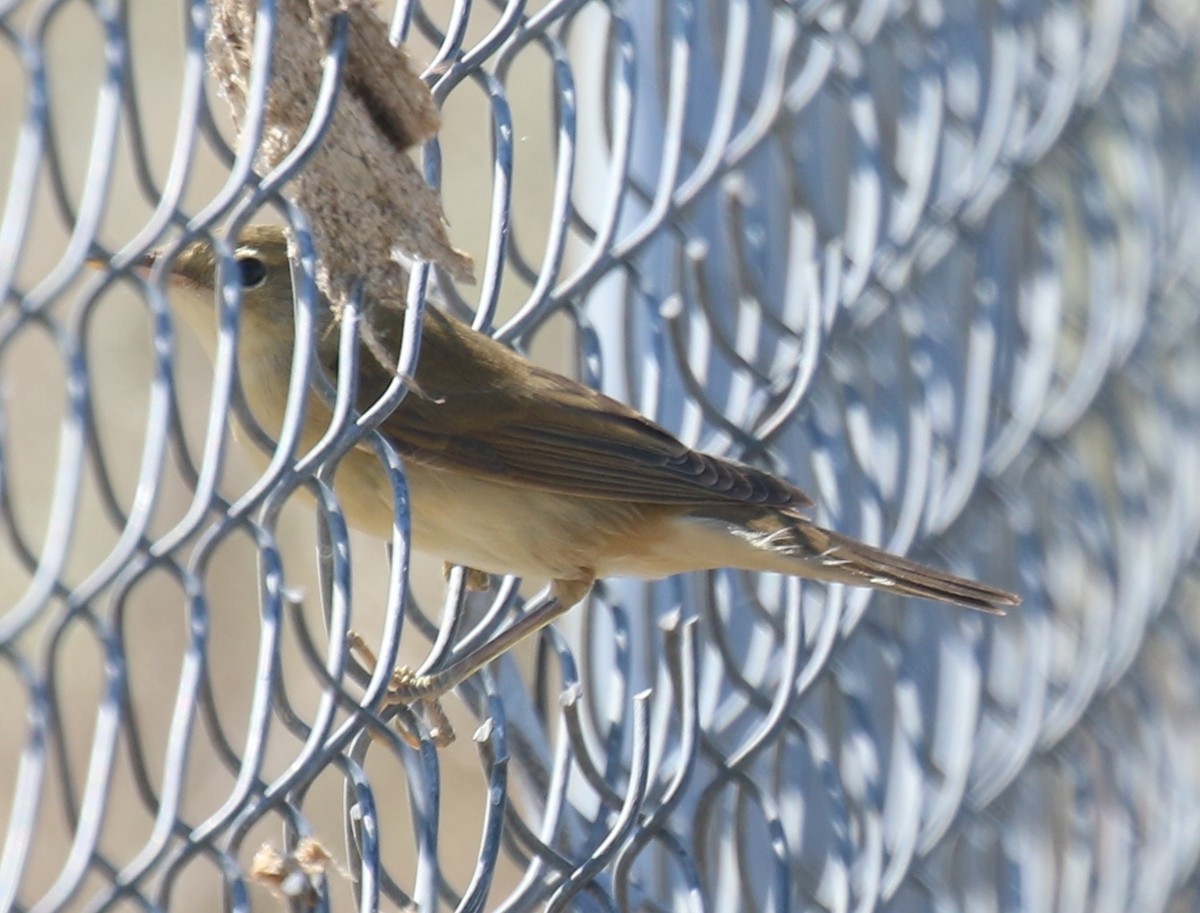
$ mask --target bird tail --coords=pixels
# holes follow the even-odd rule
[[[1004,615],[1007,607],[1019,606],[1021,599],[1014,593],[941,571],[826,530],[830,545],[821,556],[822,563],[837,574],[836,579],[851,585],[866,585],[874,588],[961,606],[997,615]]]
[[[775,514],[773,528],[747,537],[758,550],[760,562],[755,569],[787,573],[855,586],[863,586],[960,606],[997,615],[1005,615],[1005,608],[1020,605],[1021,598],[1013,593],[941,571],[815,525],[805,519]]]

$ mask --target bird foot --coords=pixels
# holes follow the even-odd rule
[[[425,736],[438,749],[450,746],[456,738],[453,728],[440,702],[441,693],[430,676],[420,675],[410,667],[402,666],[393,670],[383,702],[383,707],[404,706],[413,711],[418,721],[424,725]],[[350,651],[369,673],[373,674],[378,665],[376,656],[363,638],[354,631],[349,631],[348,638]],[[407,744],[417,750],[422,746],[422,734],[397,717],[395,723],[397,731]]]
[[[473,568],[465,567],[466,575],[465,584],[467,591],[480,592],[487,591],[490,586],[490,575],[486,572]],[[443,569],[444,577],[448,580],[452,571],[457,565],[450,562],[444,562]]]
[[[408,667],[397,668],[391,675],[385,705],[403,705],[417,712],[429,727],[428,736],[438,748],[454,741],[454,733],[438,699],[499,657],[521,640],[538,632],[584,598],[592,586],[593,579],[589,574],[584,580],[554,580],[549,598],[542,598],[534,609],[487,641],[454,660],[447,666],[431,674],[420,674]],[[349,632],[350,650],[363,665],[373,672],[377,666],[377,659],[364,640],[353,632]],[[419,736],[400,725],[401,735],[411,744],[420,746]]]

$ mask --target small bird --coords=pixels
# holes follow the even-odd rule
[[[378,428],[403,459],[410,493],[412,546],[475,571],[551,580],[555,607],[540,623],[582,600],[598,577],[627,576],[653,579],[690,571],[727,567],[794,575],[920,597],[998,614],[1021,601],[1015,594],[933,569],[816,525],[804,515],[813,502],[797,487],[765,471],[694,450],[631,408],[573,380],[536,365],[486,335],[432,307],[426,311],[416,372],[408,395]],[[242,294],[239,370],[246,399],[259,422],[272,434],[282,427],[294,342],[293,289],[286,234],[275,226],[253,226],[244,231],[235,252]],[[218,342],[214,300],[218,259],[207,242],[186,245],[169,266],[172,310],[196,331],[211,356]],[[350,524],[383,539],[392,535],[392,490],[375,453],[364,447],[347,454],[337,473],[336,490]],[[368,354],[360,359],[359,404],[365,411],[390,384],[395,373]],[[374,334],[387,352],[398,353],[402,332],[402,311],[376,300],[370,312]],[[326,370],[336,378],[338,337],[331,308],[320,307],[317,353]],[[309,394],[301,446],[315,445],[329,425],[332,411],[316,391]],[[468,673],[512,644],[495,645]],[[149,269],[163,254],[150,254],[140,265]],[[540,625],[520,624],[522,636]]]

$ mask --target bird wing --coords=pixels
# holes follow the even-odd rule
[[[486,477],[509,484],[591,498],[659,504],[741,503],[783,508],[801,508],[812,503],[800,489],[762,470],[693,450],[658,425],[623,404],[577,382],[531,364],[489,338],[436,315],[426,321],[415,389],[379,427],[403,456],[429,466]]]

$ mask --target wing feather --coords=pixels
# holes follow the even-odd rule
[[[493,340],[431,310],[425,322],[417,380],[421,392],[410,394],[379,427],[406,458],[434,467],[488,477],[504,483],[577,496],[655,504],[744,504],[799,509],[812,502],[796,487],[764,471],[689,448],[669,432],[623,404],[574,381],[533,365]],[[385,377],[363,387],[364,406],[374,399]]]

